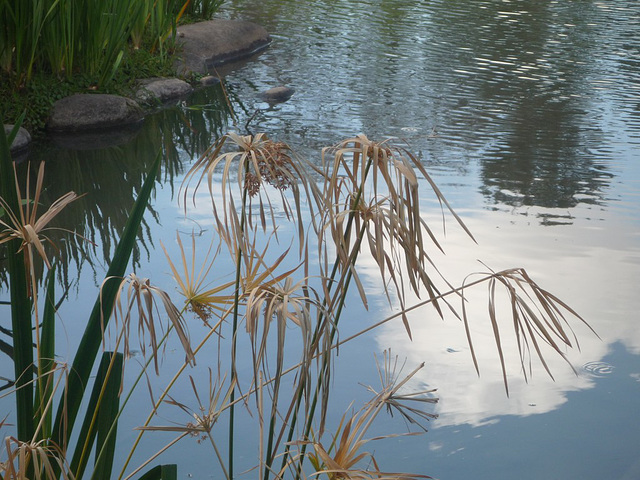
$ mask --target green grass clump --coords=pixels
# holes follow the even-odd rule
[[[18,89],[12,87],[5,74],[0,74],[0,115],[4,123],[14,124],[23,112],[27,112],[23,124],[36,137],[43,131],[52,105],[58,100],[76,93],[108,93],[126,96],[132,96],[135,90],[137,79],[160,76],[170,76],[175,74],[172,65],[173,59],[171,55],[158,55],[144,49],[139,49],[131,52],[116,73],[112,81],[106,85],[98,87],[98,79],[95,75],[83,74],[79,73],[70,78],[61,78],[50,73],[36,72],[29,83]]]
[[[137,79],[176,74],[172,66],[175,53],[175,32],[179,22],[210,19],[222,4],[222,0],[108,0],[38,0],[19,2],[0,1],[0,74],[0,115],[4,124],[14,124],[21,113],[26,112],[23,125],[36,135],[43,129],[51,107],[56,100],[75,93],[99,92],[131,95]]]

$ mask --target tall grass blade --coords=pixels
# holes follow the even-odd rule
[[[36,418],[41,419],[45,416],[39,435],[39,439],[45,439],[50,438],[52,426],[52,410],[46,407],[50,402],[54,390],[53,385],[53,373],[55,369],[55,317],[56,313],[55,290],[55,276],[56,268],[54,264],[47,274],[46,282],[47,288],[45,296],[45,303],[42,321],[40,348],[38,355],[38,380],[36,386],[36,400],[35,411]]]
[[[99,407],[98,413],[96,455],[94,470],[92,480],[110,480],[115,454],[117,427],[117,421],[119,409],[119,396],[123,372],[123,362],[124,357],[122,353],[110,353],[109,357],[114,356],[112,369],[110,375],[106,378],[106,382],[104,386],[104,395]],[[96,378],[96,384],[102,383],[102,378]]]
[[[118,394],[121,382],[123,357],[122,353],[105,352],[102,356],[83,422],[79,433],[78,444],[71,462],[71,470],[75,478],[82,478],[88,463],[90,451],[97,436],[99,441],[96,450],[98,456],[105,441],[110,428],[118,411]],[[100,478],[109,478],[111,467],[110,463],[102,461],[100,467],[107,469],[109,474],[105,477],[98,467],[98,461],[93,473]],[[111,455],[115,445],[110,445]],[[115,441],[115,436],[111,442]]]
[[[115,299],[118,293],[120,285],[119,277],[123,277],[130,258],[140,225],[158,174],[162,157],[160,153],[152,166],[135,203],[122,236],[117,246],[111,263],[105,278],[109,278],[103,284],[101,296],[96,300],[84,333],[74,359],[69,376],[69,381],[63,399],[60,403],[56,417],[52,436],[54,441],[64,449],[67,444],[80,407],[86,386],[102,340],[102,331],[110,319]]]
[[[31,311],[32,307],[28,289],[24,258],[23,254],[19,251],[21,244],[20,240],[14,239],[7,242],[8,248],[7,266],[10,280],[10,294],[13,338],[14,368],[15,378],[18,440],[26,442],[30,441],[34,436],[33,379],[33,347]],[[0,128],[0,195],[8,207],[17,212],[21,208],[14,179],[14,169],[10,153],[9,144],[3,128]],[[19,122],[10,134],[10,138],[14,137],[19,127]]]
[[[153,468],[138,479],[140,480],[177,480],[177,464],[168,464],[166,465],[159,465]]]

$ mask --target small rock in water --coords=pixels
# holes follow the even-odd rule
[[[261,98],[268,103],[279,103],[284,102],[290,99],[295,92],[295,90],[289,87],[283,86],[279,86],[267,90],[261,93]]]
[[[183,97],[192,92],[193,88],[186,82],[177,78],[151,78],[139,80],[140,86],[136,94],[136,99],[141,102],[146,103],[161,102],[161,103]]]
[[[219,83],[220,81],[218,77],[210,75],[209,75],[202,77],[200,80],[201,85],[204,86],[209,86],[214,85]]]
[[[20,127],[15,138],[10,146],[11,152],[15,154],[19,152],[23,152],[27,148],[31,141],[31,137],[28,131],[24,128]],[[15,125],[4,125],[5,135],[9,135]]]

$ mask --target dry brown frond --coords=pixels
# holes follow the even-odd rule
[[[280,194],[283,212],[286,218],[297,222],[300,241],[302,246],[304,233],[302,225],[301,192],[299,185],[303,186],[307,199],[313,198],[308,183],[308,176],[302,165],[302,161],[294,156],[288,145],[270,140],[264,133],[244,136],[229,132],[203,154],[188,172],[181,188],[184,189],[183,198],[185,202],[188,189],[191,182],[195,182],[194,195],[206,176],[215,216],[220,230],[229,233],[228,229],[232,222],[228,217],[231,211],[235,212],[235,203],[242,203],[250,225],[254,221],[252,213],[254,198],[258,203],[258,216],[264,231],[267,226],[267,217],[271,218],[271,227],[275,230],[277,216],[265,185],[273,186]],[[219,207],[214,199],[214,180],[220,176],[220,184],[223,214],[220,220]],[[243,202],[234,201],[232,190],[229,184],[233,173],[236,177]],[[284,193],[289,190],[293,198],[293,209]],[[222,151],[225,144],[230,145],[231,151]],[[312,208],[311,201],[307,208]]]
[[[53,243],[43,232],[47,230],[47,225],[69,204],[79,198],[75,192],[69,192],[52,203],[45,213],[38,215],[38,208],[43,186],[45,163],[41,162],[39,168],[33,198],[30,198],[30,166],[27,174],[26,195],[24,199],[20,188],[14,164],[14,176],[19,206],[18,212],[14,212],[6,202],[4,198],[0,198],[0,207],[5,210],[5,215],[0,217],[0,245],[16,238],[21,244],[19,251],[23,251],[28,286],[34,299],[36,334],[38,328],[39,320],[34,261],[35,253],[42,258],[46,266],[50,269],[50,263],[43,244],[47,242],[56,248]]]
[[[27,473],[32,469],[35,480],[46,480],[57,478],[56,469],[61,471],[61,477],[66,480],[73,480],[73,476],[70,472],[63,455],[57,447],[47,444],[48,440],[43,440],[36,442],[23,442],[12,436],[5,438],[5,449],[7,456],[7,461],[0,463],[0,469],[1,477],[6,480],[24,480],[28,478]]]
[[[230,398],[235,386],[235,379],[228,387],[224,388],[226,377],[214,381],[212,371],[209,367],[209,382],[207,396],[203,402],[192,376],[189,376],[190,384],[198,405],[197,410],[192,410],[185,404],[177,401],[170,396],[166,403],[177,407],[191,417],[190,421],[183,425],[155,426],[138,427],[137,430],[148,431],[154,431],[175,432],[196,438],[199,443],[204,440],[209,439],[226,478],[229,478],[222,457],[211,433],[221,414],[229,407]]]
[[[249,231],[248,231],[229,246],[229,251],[233,258],[241,257],[241,266],[240,287],[242,296],[245,298],[255,289],[261,287],[267,287],[278,283],[286,278],[300,267],[295,267],[282,273],[276,274],[277,269],[281,266],[283,262],[287,257],[290,251],[290,247],[283,249],[281,254],[273,260],[268,260],[272,240],[275,236],[275,233],[270,235],[263,248],[259,249],[257,244],[258,236],[254,233],[251,240],[249,238]]]
[[[191,235],[191,257],[189,262],[179,234],[176,234],[177,240],[181,254],[181,273],[171,259],[165,247],[161,242],[162,247],[176,281],[182,294],[186,299],[186,305],[207,324],[214,311],[224,312],[233,300],[233,295],[223,293],[235,284],[231,281],[208,289],[205,283],[220,251],[220,246],[217,247],[211,259],[209,258],[213,250],[213,244],[211,244],[203,261],[199,262],[199,269],[196,268],[196,251],[195,236]]]
[[[294,325],[300,340],[293,343],[300,345],[299,351],[300,359],[297,365],[293,389],[307,399],[311,399],[313,358],[319,347],[326,347],[327,338],[326,331],[315,332],[316,318],[322,310],[322,305],[315,291],[308,286],[305,279],[296,283],[288,275],[282,283],[265,284],[257,287],[248,295],[246,313],[246,328],[251,340],[253,358],[254,382],[259,383],[258,376],[265,375],[274,379],[270,382],[271,408],[269,416],[272,422],[282,413],[286,419],[290,415],[296,402],[297,394],[284,400],[291,403],[282,408],[279,401],[285,354],[286,335],[288,326]],[[275,327],[276,343],[274,354],[266,352],[273,323]],[[271,439],[275,442],[274,452],[288,428],[287,423],[284,419],[280,432]],[[270,371],[270,363],[275,357],[275,371]],[[256,394],[259,404],[262,389],[257,389]],[[332,317],[326,313],[322,317],[329,319]]]
[[[364,439],[363,436],[378,412],[366,407],[364,410],[356,413],[345,423],[345,417],[341,420],[339,429],[334,438],[328,452],[320,442],[311,442],[315,452],[308,454],[316,470],[312,476],[326,474],[329,480],[348,479],[358,480],[363,479],[386,479],[393,480],[423,478],[432,478],[427,476],[414,474],[385,472],[381,471],[373,454],[360,450],[370,441],[393,437],[393,435],[368,439]],[[369,463],[372,468],[363,469],[357,466],[364,463]]]
[[[30,198],[29,172],[27,175],[27,183],[26,187],[27,195],[23,200],[14,165],[14,175],[18,199],[20,206],[18,213],[13,212],[4,199],[0,197],[0,204],[8,217],[6,222],[0,216],[0,225],[5,228],[0,232],[0,244],[13,239],[18,239],[22,242],[21,250],[25,251],[26,266],[31,266],[33,258],[34,247],[49,269],[50,264],[44,248],[43,240],[48,241],[53,245],[47,237],[41,234],[50,221],[56,216],[70,203],[80,197],[74,192],[69,192],[58,199],[51,205],[45,213],[39,216],[37,212],[43,185],[45,163],[43,161],[39,167],[33,199]],[[32,273],[32,266],[27,273]]]
[[[5,437],[4,442],[4,452],[7,457],[5,461],[0,463],[0,478],[8,480],[23,480],[29,478],[50,480],[56,478],[70,479],[74,478],[66,461],[66,456],[62,449],[48,438],[45,430],[46,420],[53,407],[55,393],[62,384],[68,380],[67,376],[68,372],[66,364],[57,364],[38,380],[33,380],[39,382],[43,391],[47,390],[51,393],[45,403],[43,397],[38,398],[39,404],[37,410],[36,420],[39,420],[31,441],[21,441],[13,436]],[[0,423],[0,427],[5,426],[6,416]],[[33,472],[33,477],[26,477],[29,472]],[[55,475],[56,468],[62,474]],[[8,393],[15,395],[15,391]],[[60,373],[55,379],[56,373]]]
[[[383,355],[383,366],[381,367],[380,363],[376,357],[376,362],[382,390],[378,392],[370,386],[366,388],[376,395],[374,403],[381,402],[385,404],[388,412],[393,416],[393,412],[396,411],[401,415],[406,422],[417,426],[425,432],[427,431],[424,422],[437,418],[437,415],[425,411],[421,408],[410,406],[406,402],[416,402],[421,405],[430,404],[434,404],[438,402],[438,398],[432,395],[437,389],[432,389],[406,393],[398,393],[420,369],[424,367],[424,363],[419,366],[402,380],[399,380],[402,368],[398,369],[398,356],[392,359],[390,350],[386,350]]]
[[[379,468],[375,458],[371,453],[361,450],[369,441],[393,437],[398,435],[388,435],[372,438],[365,438],[366,433],[384,406],[390,411],[396,410],[410,423],[415,424],[426,430],[415,417],[427,420],[436,416],[419,409],[405,405],[406,401],[418,401],[424,403],[434,403],[438,400],[429,396],[435,390],[428,390],[406,394],[398,393],[425,364],[420,365],[400,381],[396,358],[392,363],[389,351],[385,353],[384,367],[378,366],[382,389],[379,393],[371,387],[367,388],[375,394],[374,398],[358,411],[347,417],[347,413],[343,416],[336,433],[328,450],[319,442],[296,442],[300,443],[312,443],[315,453],[309,455],[318,474],[323,473],[327,474],[330,480],[345,479],[366,479],[370,478],[387,479],[431,478],[422,475],[382,472]],[[374,468],[364,469],[358,466],[368,461]],[[412,432],[404,435],[414,435]]]
[[[312,316],[312,309],[321,309],[320,303],[314,291],[303,281],[294,283],[291,277],[286,277],[283,284],[270,283],[256,287],[249,294],[247,299],[246,322],[246,329],[251,338],[254,352],[254,370],[258,371],[265,358],[271,323],[275,320],[277,335],[276,366],[276,382],[283,365],[286,330],[288,323],[292,323],[299,328],[302,345],[301,371],[306,372],[309,368],[313,355],[312,342],[314,322]]]
[[[322,195],[325,203],[325,215],[320,233],[319,256],[326,259],[324,237],[329,236],[335,245],[339,265],[344,275],[348,271],[359,286],[354,261],[362,241],[366,239],[372,256],[378,266],[386,287],[388,282],[393,284],[403,310],[405,288],[403,276],[407,276],[409,285],[416,295],[420,296],[422,287],[426,290],[435,307],[442,316],[440,305],[441,295],[427,270],[431,268],[439,274],[427,252],[427,237],[438,249],[442,249],[434,233],[421,216],[418,189],[418,173],[428,182],[443,210],[445,206],[465,231],[471,236],[470,232],[451,208],[418,159],[405,149],[394,144],[389,140],[375,143],[362,134],[344,141],[333,147],[322,149],[322,172],[326,179]],[[407,333],[411,335],[407,319],[403,317]],[[338,290],[342,290],[342,280],[336,284]]]
[[[132,273],[122,279],[119,291],[115,300],[114,317],[117,329],[121,319],[122,323],[122,334],[124,338],[124,352],[125,358],[129,356],[130,349],[129,342],[132,320],[132,313],[135,307],[138,313],[137,322],[141,350],[144,356],[146,352],[146,336],[148,335],[153,357],[156,374],[158,374],[158,356],[159,350],[156,317],[160,312],[158,304],[159,299],[172,327],[175,329],[185,352],[187,362],[195,363],[195,358],[190,343],[184,321],[179,311],[171,301],[167,293],[157,287],[151,285],[149,279],[138,277]],[[122,305],[124,298],[125,287],[126,289],[126,304],[124,310]],[[111,279],[111,277],[104,280],[103,284]],[[161,323],[159,330],[163,330]]]
[[[564,348],[575,346],[579,348],[578,341],[565,315],[574,316],[587,326],[597,336],[595,332],[581,316],[559,298],[537,285],[523,268],[513,268],[498,272],[482,273],[488,277],[488,288],[489,292],[488,313],[500,360],[505,388],[508,396],[507,368],[502,347],[503,342],[496,307],[497,286],[502,285],[507,296],[510,309],[513,331],[520,355],[520,366],[526,381],[528,377],[527,371],[531,372],[532,347],[541,363],[552,379],[553,376],[545,360],[541,348],[542,344],[548,345],[572,367],[565,354]],[[462,289],[462,309],[465,328],[475,368],[479,374],[479,367],[472,340],[466,306],[465,289],[465,282]]]
[[[229,398],[233,389],[231,384],[225,390],[223,387],[226,378],[213,380],[213,376],[211,368],[209,368],[209,384],[206,398],[203,403],[201,396],[198,392],[195,381],[192,376],[189,376],[190,384],[198,405],[197,411],[191,409],[186,405],[176,400],[169,396],[165,403],[175,406],[192,417],[192,420],[183,425],[138,427],[137,430],[152,431],[162,431],[185,432],[194,437],[199,437],[199,441],[202,440],[201,434],[209,434],[222,413],[229,405]]]

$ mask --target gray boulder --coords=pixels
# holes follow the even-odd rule
[[[180,26],[177,32],[178,36],[177,43],[182,48],[181,57],[176,66],[178,72],[185,73],[194,72],[204,74],[211,68],[242,59],[267,47],[271,41],[269,34],[264,28],[251,22],[216,19],[208,21]]]
[[[136,93],[136,101],[143,103],[163,103],[184,97],[191,93],[193,89],[190,84],[177,78],[151,78],[139,80],[140,87]]]
[[[134,100],[115,95],[105,94],[76,94],[57,101],[53,106],[52,111],[46,125],[47,129],[58,132],[71,132],[109,129],[137,123],[143,120],[143,110]]]
[[[23,153],[28,147],[31,141],[31,136],[29,132],[24,128],[20,127],[16,136],[10,146],[11,153],[15,156],[16,154]],[[15,125],[6,125],[5,123],[4,127],[5,135],[9,135]]]

